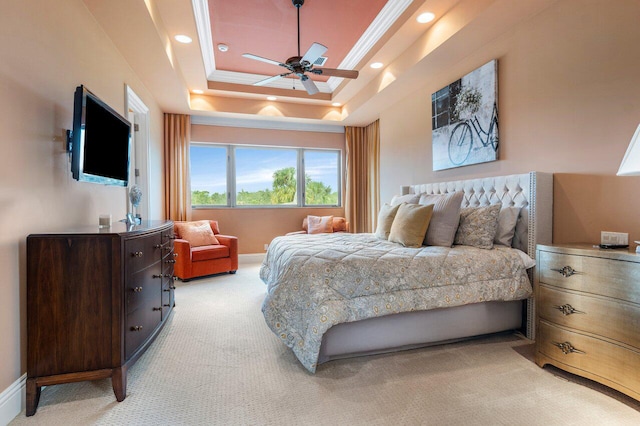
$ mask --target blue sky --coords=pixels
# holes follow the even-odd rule
[[[275,149],[245,148],[237,147],[236,152],[236,189],[252,192],[272,188],[272,176],[276,170],[288,167],[296,167],[297,162],[296,157],[298,152],[294,149]],[[226,151],[224,147],[217,147],[213,145],[192,145],[190,153],[191,169],[191,190],[205,190],[211,193],[217,192],[221,193],[226,191]],[[306,174],[316,181],[320,181],[329,186],[335,191],[338,186],[338,181],[336,171],[338,156],[335,151],[305,151],[305,168]]]

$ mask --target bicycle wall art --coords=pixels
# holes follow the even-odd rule
[[[435,171],[498,160],[499,150],[497,95],[497,60],[493,60],[432,94],[432,132],[433,170]]]

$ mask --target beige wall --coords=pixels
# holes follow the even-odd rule
[[[78,224],[97,224],[98,214],[110,212],[116,220],[126,215],[126,188],[75,182],[71,177],[69,158],[64,149],[62,131],[72,126],[73,95],[76,85],[83,84],[119,112],[124,114],[125,84],[130,85],[151,110],[151,165],[153,174],[160,168],[162,159],[156,154],[162,151],[162,114],[153,99],[97,24],[81,0],[66,0],[48,1],[25,0],[2,2],[0,20],[0,119],[2,154],[2,166],[0,170],[0,265],[4,278],[1,282],[0,317],[0,393],[26,372],[26,236],[31,233],[59,230]],[[161,211],[160,205],[152,207],[152,211]],[[162,189],[152,188],[155,193],[161,193]]]
[[[338,208],[242,208],[196,209],[192,210],[192,219],[196,220],[207,219],[218,220],[222,234],[237,235],[239,246],[239,254],[264,253],[264,245],[270,243],[274,237],[290,232],[301,230],[302,220],[308,215],[325,215],[344,216],[344,207]],[[220,126],[198,125],[192,125],[191,140],[195,142],[208,142],[230,144],[249,144],[279,146],[308,147],[338,149],[342,150],[342,159],[344,165],[345,155],[345,145],[344,132],[337,133],[243,128]]]
[[[554,242],[580,241],[599,242],[600,230],[630,232],[630,239],[640,239],[640,216],[632,213],[640,209],[636,194],[640,185],[640,178],[614,177],[629,142],[640,120],[640,29],[637,20],[640,15],[640,3],[636,0],[562,0],[497,38],[493,42],[467,53],[463,60],[450,67],[438,67],[437,63],[427,65],[433,72],[424,76],[421,87],[416,87],[414,93],[381,112],[381,201],[389,201],[402,184],[432,182],[525,172],[535,170],[555,173]],[[494,58],[498,58],[501,160],[494,162],[436,172],[432,171],[430,94]]]

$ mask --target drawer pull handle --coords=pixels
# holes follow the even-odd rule
[[[139,287],[134,287],[133,290],[135,292],[142,292],[143,287],[141,286]]]
[[[153,307],[153,311],[161,311],[162,309],[162,307]]]
[[[143,256],[143,252],[141,251],[137,251],[132,253],[132,257],[137,257],[139,258]]]
[[[131,326],[131,331],[141,331],[143,327],[141,326],[133,326],[132,328]]]
[[[565,304],[560,306],[557,305],[552,307],[559,310],[563,315],[567,316],[573,314],[585,314],[585,312],[579,311],[574,308],[569,304]]]
[[[177,261],[174,259],[169,259],[171,260],[166,260],[165,263],[169,264],[174,263]]]
[[[586,354],[586,352],[577,349],[572,346],[569,342],[560,343],[556,342],[551,343],[559,348],[560,348],[565,355],[573,353],[580,354]]]
[[[162,245],[160,244],[158,244],[153,246],[155,247],[153,248],[157,249],[162,247]]]
[[[551,270],[559,273],[565,277],[569,277],[575,274],[579,274],[581,273],[575,270],[570,266],[564,266],[563,268],[559,269],[553,269]]]
[[[173,253],[174,258],[175,257],[178,257],[178,253]]]

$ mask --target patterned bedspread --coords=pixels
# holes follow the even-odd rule
[[[294,235],[275,238],[270,245],[260,271],[260,277],[268,285],[268,293],[261,308],[270,329],[291,349],[300,361],[311,373],[315,372],[323,334],[333,325],[401,312],[456,306],[487,301],[500,301],[526,299],[531,295],[532,290],[521,255],[515,249],[495,247],[492,251],[465,246],[406,248],[398,244],[376,239],[373,234],[333,233],[335,234]]]

